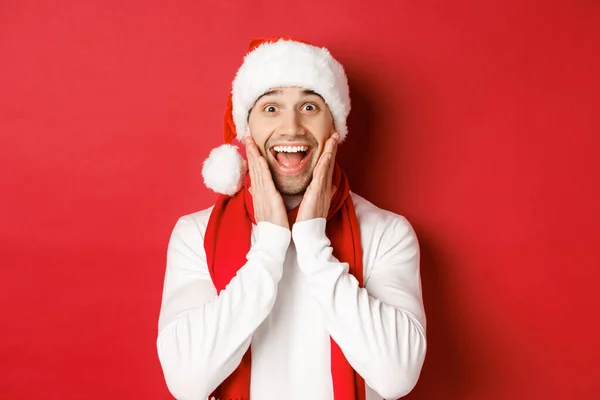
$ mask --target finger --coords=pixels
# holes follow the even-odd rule
[[[245,139],[245,143],[247,154],[250,156],[255,157],[255,154],[254,149],[256,146],[256,145],[252,137],[251,136],[247,136]]]
[[[246,154],[249,160],[250,160],[251,154],[250,155],[251,151],[250,149],[251,143],[251,138],[250,138],[246,136],[244,139],[244,144],[246,152]]]
[[[335,150],[336,143],[336,139],[332,135],[327,141],[325,145],[324,151],[322,155],[322,160],[319,161],[323,163],[320,167],[319,174],[320,179],[326,179],[329,173],[331,164]]]
[[[333,143],[331,152],[333,155],[332,159],[333,161],[331,162],[335,163],[335,158],[337,155],[337,150],[339,146],[340,140],[340,134],[336,132],[332,135]]]
[[[330,153],[333,151],[336,141],[334,137],[333,138],[333,134],[326,142],[324,150],[324,153]]]
[[[335,158],[337,154],[337,152],[339,141],[339,135],[336,131],[332,136],[331,138],[332,142],[331,148],[332,156],[332,163],[336,162],[335,161]]]
[[[260,170],[259,159],[257,153],[257,147],[252,137],[248,137],[248,144],[247,151],[249,155],[249,160],[251,160],[253,168],[253,175],[252,177],[254,186],[260,187]]]
[[[339,134],[336,132],[332,135],[333,143],[332,154],[330,160],[328,164],[328,174],[327,172],[328,185],[331,185],[333,172],[334,171],[337,153],[338,147]]]
[[[338,141],[339,135],[336,133],[334,133],[331,138],[331,148],[330,146],[331,152],[331,158],[329,164],[329,168],[330,166],[332,170],[332,167],[335,163],[335,158],[337,154],[338,145]]]
[[[270,170],[267,162],[264,157],[260,157],[259,161],[261,176],[261,182],[265,190],[269,190],[273,191],[276,190]]]
[[[248,161],[250,171],[252,176],[254,172],[255,167],[254,162],[254,158],[251,147],[251,139],[250,139],[246,137],[245,140],[245,146],[246,154]]]
[[[252,185],[259,185],[259,180],[257,174],[257,163],[256,156],[254,150],[255,147],[253,139],[247,135],[246,140],[246,152],[248,160],[250,176],[251,181]]]
[[[274,182],[273,184],[269,168],[265,158],[261,155],[256,144],[256,143],[252,137],[248,137],[249,146],[247,151],[250,152],[250,156],[252,159],[254,170],[254,181],[256,186],[261,190],[263,190],[259,188],[265,188],[270,187],[274,188]]]
[[[320,185],[324,184],[325,179],[327,175],[327,169],[329,161],[331,156],[331,152],[327,152],[322,154],[316,167],[313,176],[313,181],[317,181]]]

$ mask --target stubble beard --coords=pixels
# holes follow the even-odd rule
[[[269,166],[275,187],[281,195],[292,196],[300,195],[304,194],[313,177],[314,164],[313,160],[310,160],[310,165],[302,172],[296,175],[284,175],[276,172],[273,166],[269,163]]]

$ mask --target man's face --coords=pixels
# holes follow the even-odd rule
[[[312,178],[313,171],[323,150],[325,143],[334,131],[333,117],[325,101],[317,93],[296,87],[280,87],[274,88],[258,99],[250,112],[248,124],[250,133],[254,139],[259,150],[268,163],[277,190],[284,195],[296,195],[304,193]]]

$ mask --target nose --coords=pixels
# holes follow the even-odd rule
[[[300,111],[293,109],[295,110],[288,110],[284,111],[282,116],[280,128],[280,134],[294,136],[303,134],[304,132],[302,125]]]

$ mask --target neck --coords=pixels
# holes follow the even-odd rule
[[[293,195],[295,196],[282,195],[283,201],[288,211],[291,210],[300,204],[301,200],[302,202],[303,195]]]

